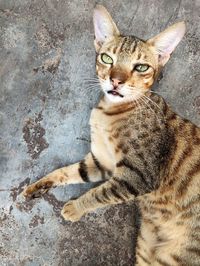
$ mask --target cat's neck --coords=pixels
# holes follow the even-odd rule
[[[102,109],[103,109],[106,114],[111,115],[123,113],[130,110],[141,108],[142,103],[141,101],[139,105],[139,99],[127,101],[125,102],[114,103],[108,100],[105,95],[104,95],[100,101],[97,108]],[[151,92],[147,92],[149,98],[151,96]]]

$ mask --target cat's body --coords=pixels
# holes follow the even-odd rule
[[[101,14],[110,26],[109,33],[117,36],[102,44],[105,32],[101,35],[101,24],[96,23],[96,49],[101,58],[97,57],[97,73],[100,79],[105,95],[101,100],[97,107],[93,109],[90,120],[91,132],[91,152],[79,163],[56,170],[25,189],[24,195],[28,197],[36,196],[57,185],[87,182],[106,181],[98,187],[92,189],[77,199],[66,203],[62,211],[63,217],[67,220],[76,221],[84,214],[97,208],[112,204],[116,204],[135,199],[141,212],[141,226],[139,231],[136,252],[136,265],[161,265],[166,266],[187,265],[195,266],[200,265],[200,129],[187,120],[183,119],[172,111],[161,97],[148,90],[158,73],[161,66],[169,59],[170,49],[164,54],[157,56],[153,56],[152,48],[144,42],[132,37],[120,37],[117,30],[110,17],[103,7],[98,6],[96,10],[96,16]],[[135,60],[143,60],[136,69],[129,71],[128,67]],[[179,30],[183,32],[183,24],[179,24]],[[128,79],[130,84],[126,87],[119,84],[126,84]],[[135,92],[135,83],[139,89]],[[153,41],[157,43],[157,36]],[[175,46],[179,43],[176,39]],[[177,26],[170,31],[174,31]],[[111,32],[111,28],[115,33]]]
[[[143,104],[139,110],[138,104],[121,109],[120,114],[114,110],[110,110],[104,101],[101,101],[97,108],[92,111],[90,124],[92,133],[92,140],[96,144],[92,150],[99,163],[113,173],[116,172],[116,168],[123,168],[124,177],[134,188],[138,194],[146,194],[137,197],[137,202],[141,212],[142,222],[138,238],[137,257],[138,265],[200,265],[200,153],[200,129],[189,121],[181,118],[171,110],[160,96],[151,94],[148,99],[153,100],[149,102],[149,109]],[[111,197],[115,197],[119,200],[127,193],[115,194],[115,190]],[[133,177],[133,173],[139,177],[141,182],[137,185]]]

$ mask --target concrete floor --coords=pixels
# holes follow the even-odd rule
[[[132,203],[99,210],[84,217],[77,223],[64,222],[60,215],[60,211],[64,203],[71,198],[83,193],[91,186],[78,185],[56,188],[42,198],[25,203],[20,196],[23,186],[41,177],[54,169],[80,160],[89,149],[90,141],[88,122],[90,111],[99,98],[99,91],[90,89],[85,79],[95,76],[94,66],[95,56],[93,41],[92,11],[96,1],[90,0],[42,0],[0,0],[0,77],[1,81],[0,92],[0,237],[0,266],[15,266],[21,265],[28,266],[84,266],[133,265],[134,257],[134,240],[136,232],[135,208]],[[133,34],[142,38],[147,38],[156,34],[175,21],[185,20],[187,24],[187,33],[163,72],[163,75],[155,88],[173,107],[181,115],[200,125],[200,93],[199,88],[200,74],[199,70],[200,58],[199,50],[200,36],[200,0],[151,0],[147,1],[143,0],[110,0],[101,2],[109,9],[123,33]]]

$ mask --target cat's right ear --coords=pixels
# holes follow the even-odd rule
[[[112,18],[104,6],[100,5],[96,5],[95,9],[94,10],[93,20],[94,24],[95,38],[94,42],[96,51],[98,52],[100,49],[102,45],[106,40],[108,38],[114,36],[118,36],[120,35],[119,30],[118,30],[116,25],[112,19]]]

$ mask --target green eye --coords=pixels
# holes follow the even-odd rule
[[[112,64],[113,63],[113,59],[109,56],[107,54],[103,53],[102,55],[101,53],[101,60],[106,64]]]
[[[148,70],[149,68],[149,66],[145,64],[139,64],[135,66],[135,70],[139,72],[144,72]]]

